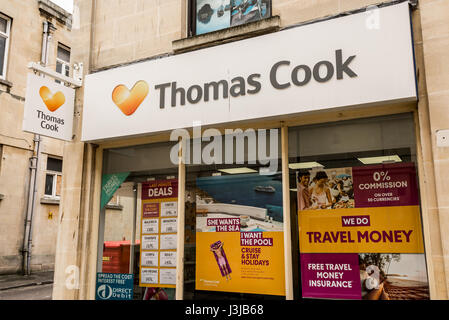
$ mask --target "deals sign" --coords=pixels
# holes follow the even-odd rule
[[[424,248],[415,168],[413,163],[398,163],[348,168],[320,169],[297,173],[299,213],[298,213],[302,288],[303,296],[313,298],[358,299],[430,299],[424,253]]]
[[[57,83],[53,79],[41,77],[33,74],[28,74],[27,86],[24,111],[23,130],[29,132],[61,140],[71,141],[73,133],[74,99],[76,90]]]
[[[142,202],[141,215],[140,270],[139,285],[142,287],[155,287],[176,288],[176,260],[177,238],[177,211],[178,181],[174,179],[171,180],[164,180],[150,181],[142,184],[142,193],[141,198]]]

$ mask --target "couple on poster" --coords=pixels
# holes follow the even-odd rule
[[[353,198],[352,179],[350,175],[346,174],[332,174],[330,180],[325,170],[317,171],[311,182],[311,172],[304,170],[299,170],[297,174],[298,210],[310,210],[339,208],[348,208],[353,206],[351,200]]]

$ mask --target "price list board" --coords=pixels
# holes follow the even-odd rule
[[[164,180],[150,181],[142,184],[141,230],[140,267],[139,287],[155,287],[176,288],[176,266],[177,232],[177,216],[178,182],[175,178],[169,180]]]

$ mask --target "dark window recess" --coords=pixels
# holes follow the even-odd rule
[[[70,49],[68,48],[66,48],[61,45],[59,45],[57,51],[57,58],[61,60],[66,62],[70,62]]]
[[[47,174],[46,176],[45,185],[45,195],[47,195],[52,196],[53,192],[53,183],[54,175]]]
[[[0,75],[3,74],[4,64],[4,62],[6,54],[6,43],[7,39],[2,37],[0,37]]]
[[[61,159],[51,158],[49,157],[47,160],[47,170],[58,172],[62,172],[62,161]]]

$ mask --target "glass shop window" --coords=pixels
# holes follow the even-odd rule
[[[176,255],[177,180],[178,176],[177,163],[170,162],[170,151],[174,144],[170,143],[158,143],[129,147],[104,150],[99,235],[97,269],[97,283],[96,300],[112,299],[135,300],[166,300],[175,298]],[[114,298],[103,283],[122,290],[123,294]]]
[[[289,163],[291,211],[297,214],[293,237],[295,285],[295,298],[388,300],[407,299],[430,299],[420,213],[414,123],[412,114],[395,115],[289,128]]]
[[[242,300],[257,299],[285,299],[284,261],[283,242],[283,196],[281,168],[280,129],[260,130],[246,129],[223,135],[215,135],[189,140],[189,145],[185,145],[183,149],[188,151],[185,158],[186,164],[185,228],[184,299],[203,300],[226,299]]]
[[[192,0],[189,2],[190,8],[190,35],[199,35],[248,23],[271,17],[271,0]]]

